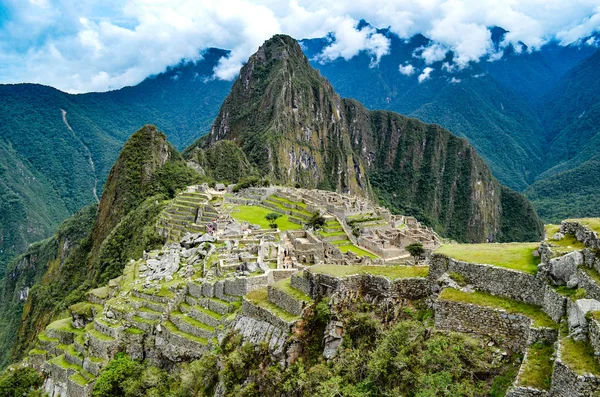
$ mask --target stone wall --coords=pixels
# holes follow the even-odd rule
[[[577,277],[579,281],[578,287],[585,289],[585,294],[586,298],[600,300],[600,286],[587,274],[585,270],[580,267],[577,270]]]
[[[527,303],[542,306],[544,302],[545,284],[543,279],[530,274],[518,271],[490,265],[470,263],[455,260],[435,253],[430,260],[430,277],[439,277],[443,274],[453,272],[458,273],[465,277],[468,281],[475,289],[496,295],[506,297]]]
[[[529,343],[529,337],[532,320],[524,315],[516,314],[510,314],[502,310],[498,310],[465,303],[441,300],[437,300],[434,304],[435,320],[435,327],[439,329],[446,329],[459,332],[468,332],[487,335],[500,344],[513,351],[524,352]]]
[[[575,236],[577,240],[585,244],[589,248],[600,248],[600,239],[597,232],[594,232],[578,222],[562,221],[560,230],[562,234],[571,234]]]
[[[546,314],[548,314],[554,321],[559,322],[562,317],[566,315],[567,298],[557,292],[550,286],[546,285],[544,293],[544,298],[542,308]]]
[[[259,321],[263,321],[268,323],[280,329],[286,333],[290,332],[293,324],[285,321],[271,312],[264,308],[254,304],[247,299],[243,297],[242,304],[242,315],[253,318]]]
[[[592,396],[597,395],[598,390],[600,390],[600,378],[589,375],[580,375],[574,372],[561,361],[560,343],[559,341],[557,351],[557,358],[554,365],[554,369],[552,377],[551,395],[558,397],[575,397]]]
[[[329,296],[336,292],[342,292],[353,291],[376,298],[402,298],[414,300],[423,298],[431,295],[432,288],[429,279],[419,277],[391,280],[383,276],[375,276],[367,274],[354,275],[343,277],[337,277],[325,274],[313,273],[308,270],[293,276],[290,284],[313,298],[321,296]]]
[[[277,288],[272,286],[268,286],[268,297],[269,301],[273,303],[277,306],[290,313],[296,316],[301,316],[306,306],[306,302],[296,299],[284,292]]]
[[[548,391],[531,388],[519,386],[513,386],[506,391],[505,397],[544,397],[549,396]]]
[[[591,318],[588,325],[588,336],[590,343],[594,350],[596,358],[600,361],[600,323],[597,319]]]

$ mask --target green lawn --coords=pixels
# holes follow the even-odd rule
[[[283,310],[268,300],[268,292],[266,287],[261,289],[255,290],[248,293],[245,297],[252,303],[265,309],[266,309],[278,317],[284,320],[284,321],[291,322],[299,319],[301,317],[295,316],[288,312]]]
[[[600,274],[593,268],[589,268],[585,266],[581,266],[580,269],[582,270],[591,278],[596,282],[596,284],[600,285]]]
[[[553,364],[552,357],[554,349],[552,344],[546,344],[538,342],[530,346],[527,353],[527,359],[524,363],[523,371],[520,376],[518,382],[519,386],[532,387],[538,389],[549,390],[551,383],[551,374],[553,370]]]
[[[231,216],[238,221],[245,221],[250,223],[259,225],[262,229],[269,229],[269,222],[264,218],[268,214],[274,212],[272,209],[260,206],[251,206],[241,205],[239,206],[235,206],[231,213]],[[302,229],[301,225],[289,221],[289,217],[287,215],[283,215],[275,221],[281,231]]]
[[[275,200],[286,203],[299,206],[300,207],[303,209],[306,209],[306,204],[302,202],[298,202],[292,201],[288,199],[280,197],[273,195],[274,196],[270,196],[269,199]]]
[[[276,288],[301,301],[312,303],[314,300],[303,292],[291,286],[291,279],[287,278],[280,281],[272,285]]]
[[[593,349],[587,341],[574,341],[572,338],[568,337],[561,340],[561,357],[563,362],[570,368],[582,376],[585,373],[591,373],[597,376],[600,375],[600,364],[595,358]]]
[[[495,243],[491,244],[443,244],[436,252],[458,260],[467,262],[492,265],[520,271],[532,274],[537,274],[537,266],[540,262],[540,257],[533,257],[533,251],[538,248],[539,243]]]
[[[449,301],[468,303],[491,308],[504,310],[510,313],[522,314],[533,319],[534,326],[541,327],[557,328],[558,326],[539,306],[528,304],[510,299],[497,296],[478,291],[471,293],[465,292],[451,288],[445,288],[440,295],[438,299]]]
[[[600,233],[600,218],[582,218],[578,219],[568,219],[568,221],[574,222],[578,222],[592,230]]]
[[[371,253],[352,244],[348,244],[344,245],[340,245],[336,247],[343,253],[350,251],[361,257],[365,256],[369,257],[373,259],[378,259],[378,256],[375,255]]]
[[[397,279],[415,277],[428,277],[429,267],[425,266],[367,266],[353,265],[349,266],[333,265],[315,265],[310,268],[310,272],[317,273],[327,274],[338,277],[342,277],[360,274],[368,274],[387,277],[391,279]]]

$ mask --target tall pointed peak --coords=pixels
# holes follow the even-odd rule
[[[296,40],[287,35],[278,34],[263,43],[263,44],[253,56],[250,61],[254,60],[255,62],[267,64],[273,61],[293,59],[298,59],[307,61],[305,56],[300,46]]]

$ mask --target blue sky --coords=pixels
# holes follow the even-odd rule
[[[198,59],[204,48],[217,47],[231,50],[230,58],[222,59],[215,71],[214,78],[229,79],[235,78],[243,61],[265,40],[277,33],[286,33],[298,38],[322,37],[331,32],[335,39],[319,58],[324,62],[341,57],[349,59],[364,50],[372,56],[374,65],[390,49],[387,39],[372,28],[359,26],[358,21],[364,19],[376,27],[389,27],[392,32],[405,39],[419,32],[434,40],[434,44],[420,55],[432,60],[447,50],[454,50],[458,68],[496,56],[487,27],[501,26],[510,31],[503,45],[523,41],[533,50],[552,40],[567,44],[589,36],[600,28],[600,0],[380,0],[362,1],[338,0],[329,2],[321,0],[91,0],[0,0],[0,83],[34,82],[53,86],[69,92],[104,91],[138,83],[149,75],[158,73],[183,59]]]

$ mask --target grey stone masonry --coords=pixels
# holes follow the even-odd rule
[[[592,277],[588,274],[584,268],[580,267],[577,271],[577,277],[579,281],[578,287],[585,289],[585,297],[592,299],[600,300],[600,287]]]
[[[273,303],[277,306],[286,311],[296,316],[301,316],[304,310],[307,305],[307,301],[299,300],[276,287],[270,285],[268,288],[268,297],[269,301]]]
[[[600,389],[600,378],[590,374],[582,375],[578,374],[568,367],[561,359],[560,340],[557,344],[557,358],[554,365],[554,369],[552,377],[551,396],[556,397],[588,397],[597,396]]]
[[[254,304],[247,299],[243,297],[242,304],[242,315],[256,319],[256,320],[265,322],[270,324],[278,328],[286,333],[290,332],[293,326],[294,322],[287,322],[268,310],[260,306]]]
[[[565,316],[566,312],[567,302],[568,298],[562,295],[557,292],[550,286],[546,285],[544,293],[544,299],[542,307],[545,313],[549,315],[554,321],[559,322],[561,318]]]
[[[393,298],[418,299],[431,295],[432,290],[429,278],[416,277],[391,280],[383,276],[375,276],[367,274],[354,275],[343,277],[337,277],[320,273],[313,273],[309,269],[302,273],[293,276],[291,282],[292,287],[296,288],[315,299],[319,296],[329,296],[335,292],[356,291],[361,291],[363,294],[381,298]]]
[[[530,274],[510,269],[503,268],[491,265],[470,263],[455,260],[439,254],[435,254],[431,257],[429,274],[436,279],[445,273],[455,272],[460,274],[468,280],[468,283],[478,290],[532,304],[543,306],[544,299],[545,283],[543,279]]]
[[[568,221],[562,221],[560,230],[562,234],[571,234],[575,236],[577,240],[583,243],[586,247],[591,248],[600,248],[600,239],[597,232],[592,231],[587,227],[578,222]]]
[[[596,359],[600,361],[600,321],[592,316],[588,324],[588,338],[593,349],[595,354]]]
[[[461,332],[469,332],[487,335],[502,345],[513,351],[524,352],[528,345],[536,341],[530,338],[530,329],[532,325],[532,320],[524,315],[518,314],[510,314],[505,311],[466,303],[442,300],[438,299],[434,304],[435,320],[435,327],[441,329],[446,329]]]

